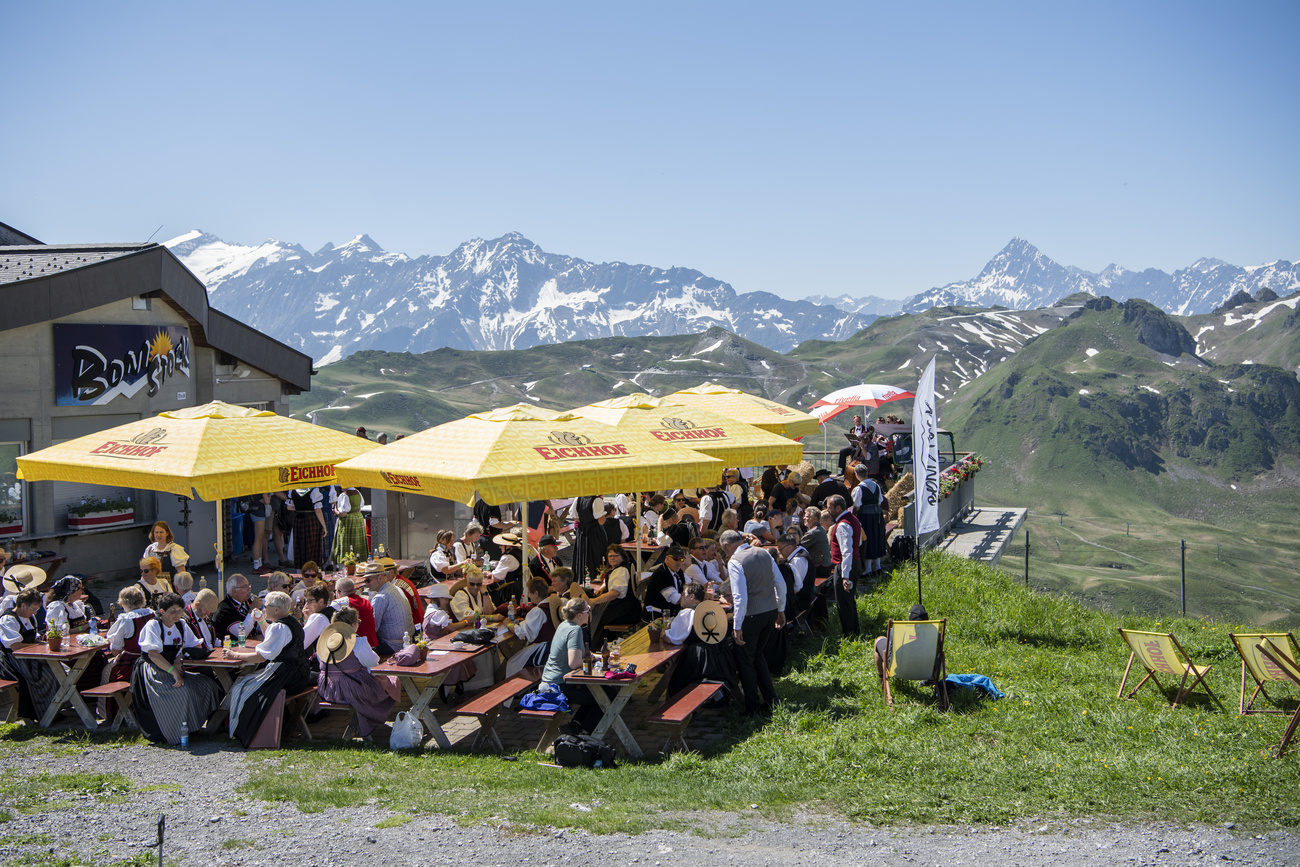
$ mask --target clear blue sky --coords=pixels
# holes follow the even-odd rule
[[[592,260],[693,267],[746,291],[901,296],[974,275],[1012,236],[1025,237],[1057,261],[1097,271],[1108,263],[1173,270],[1206,255],[1245,265],[1300,257],[1299,3],[1186,3],[793,3],[28,3],[0,0],[0,66],[9,94],[0,121],[0,219],[50,242],[145,239],[162,223],[158,241],[197,227],[242,244],[274,237],[314,248],[366,232],[391,251],[445,254],[464,240],[519,231],[548,250]]]

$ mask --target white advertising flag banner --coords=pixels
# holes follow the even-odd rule
[[[921,378],[916,393],[913,423],[913,444],[916,479],[917,535],[937,531],[939,527],[938,509],[940,482],[940,471],[937,440],[938,428],[934,386],[936,358],[932,358]]]

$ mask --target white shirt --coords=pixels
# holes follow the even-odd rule
[[[612,591],[617,593],[617,598],[622,599],[626,598],[630,585],[630,575],[629,571],[626,567],[620,566],[611,571],[606,581],[606,592]]]
[[[748,600],[746,578],[740,562],[735,558],[735,554],[751,547],[748,543],[742,543],[734,552],[728,566],[734,609],[734,622],[738,628],[743,628],[742,624],[747,613]],[[785,609],[785,584],[777,564],[773,558],[772,563],[772,574],[776,577],[774,582],[777,606],[776,611],[782,613]]]
[[[490,574],[495,579],[500,580],[505,578],[510,572],[520,568],[521,564],[517,558],[511,554],[503,554],[498,564]]]
[[[9,613],[0,618],[0,644],[11,649],[20,644],[24,643],[20,629],[24,628],[29,629],[36,628],[35,618],[26,619],[20,618],[15,613]]]
[[[451,561],[445,549],[439,547],[434,550],[429,559],[430,566],[432,571],[437,574],[445,577],[447,574],[446,570],[454,565]]]
[[[491,613],[495,608],[486,592],[481,592],[476,596],[472,596],[468,588],[464,588],[456,593],[451,603],[452,613],[456,620],[465,620],[473,615],[476,608],[481,612]]]
[[[380,660],[375,649],[371,647],[366,640],[358,640],[355,644],[353,650],[353,656],[368,670],[379,664]]]
[[[683,608],[676,616],[664,636],[667,641],[675,645],[680,645],[684,644],[693,630],[694,608]]]
[[[435,631],[440,635],[446,632],[447,628],[453,622],[449,614],[436,604],[431,602],[426,609],[422,624],[422,631],[426,637],[432,635]]]
[[[796,593],[800,592],[804,585],[809,567],[810,559],[793,556],[802,550],[807,555],[807,551],[798,545],[787,562],[793,574],[794,580],[794,588]]]
[[[197,592],[191,590],[186,592],[182,596],[183,603],[188,606],[192,604],[197,595]]]
[[[605,516],[605,501],[602,497],[598,496],[593,498],[591,506],[592,512],[592,517],[597,520]]]
[[[475,559],[480,556],[480,547],[477,542],[471,545],[466,543],[463,539],[456,541],[453,545],[453,552],[457,562],[462,562]]]
[[[135,620],[154,614],[150,609],[144,608],[121,614],[110,628],[107,636],[110,649],[115,650],[121,650],[124,646],[125,641],[135,635]]]
[[[716,560],[694,560],[691,566],[685,570],[685,575],[691,583],[703,586],[721,583],[722,579],[721,572]]]
[[[320,612],[311,614],[304,625],[304,648],[310,652],[314,652],[316,643],[320,635],[329,624],[330,620],[326,615]]]
[[[180,619],[174,627],[164,628],[159,619],[155,618],[144,625],[139,642],[142,653],[147,653],[151,651],[162,651],[165,646],[179,644],[186,648],[203,647],[203,642],[190,629],[185,619]]]
[[[71,620],[81,619],[85,617],[82,601],[68,603],[56,600],[50,603],[46,610],[46,618],[47,626],[57,627],[66,635],[68,631],[68,625]]]
[[[275,660],[279,654],[292,640],[292,632],[288,626],[278,621],[271,624],[265,631],[265,636],[255,649],[260,656],[269,662]]]
[[[189,557],[184,548],[174,542],[159,546],[152,542],[144,551],[143,558],[156,557],[162,565],[162,572],[175,572],[184,571],[189,561]]]
[[[518,637],[529,643],[535,642],[549,618],[545,603],[530,609],[522,622],[516,624],[515,633]]]
[[[841,574],[846,579],[851,575],[856,542],[852,525],[846,521],[839,521],[834,525],[835,537],[837,539],[842,559],[841,568]]]
[[[625,494],[621,493],[614,498],[614,502],[616,509],[620,515],[628,515],[633,514],[635,506],[634,501]]]

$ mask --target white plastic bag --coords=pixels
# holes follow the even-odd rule
[[[398,713],[392,727],[389,743],[389,750],[413,749],[420,746],[423,734],[423,727],[419,719],[412,714],[404,711]]]

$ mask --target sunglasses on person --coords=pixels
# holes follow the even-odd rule
[[[472,582],[467,582],[467,586],[472,587],[483,587],[483,581],[470,581]]]
[[[312,572],[304,572],[301,577],[314,579],[320,577],[320,573]]]

